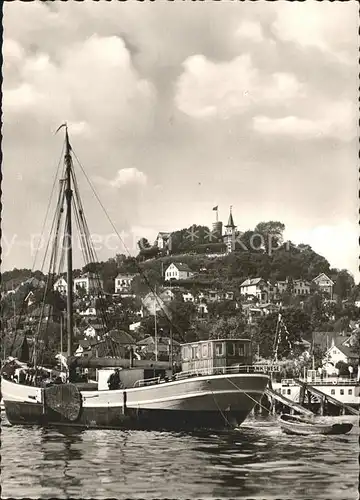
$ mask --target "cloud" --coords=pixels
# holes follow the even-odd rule
[[[306,2],[306,5],[300,3],[296,4],[283,3],[277,11],[277,17],[272,26],[275,35],[281,40],[285,42],[292,42],[306,49],[314,47],[334,57],[337,57],[344,62],[351,62],[355,65],[355,59],[351,56],[355,56],[353,40],[353,32],[357,30],[358,18],[358,8],[355,1],[344,4],[340,2],[330,3],[322,3],[321,8],[314,2]]]
[[[264,37],[262,28],[260,23],[249,20],[244,20],[241,24],[237,30],[235,35],[240,38],[242,38],[256,42],[260,42],[264,41]]]
[[[38,120],[45,119],[54,127],[66,119],[73,122],[87,124],[88,128],[95,129],[103,128],[107,130],[113,126],[115,117],[121,122],[121,128],[128,130],[136,130],[140,132],[150,125],[152,118],[152,111],[156,98],[156,92],[151,83],[138,75],[132,64],[131,56],[122,39],[116,36],[101,37],[95,34],[80,43],[76,43],[63,49],[55,63],[46,52],[38,52],[25,58],[19,45],[7,40],[4,51],[14,55],[8,58],[8,66],[16,67],[20,76],[18,85],[10,84],[7,79],[7,67],[4,72],[3,104],[5,124],[17,119],[17,114],[26,112]]]
[[[212,62],[202,55],[191,56],[183,62],[184,72],[178,79],[176,101],[178,108],[184,113],[195,118],[200,118],[212,116],[219,116],[224,118],[245,113],[251,106],[268,105],[273,106],[288,100],[299,98],[303,95],[303,85],[297,81],[295,75],[281,72],[270,75],[262,74],[260,70],[254,66],[250,54],[244,54],[228,62]]]
[[[141,171],[133,167],[125,168],[118,170],[116,177],[109,183],[113,187],[119,188],[123,187],[127,185],[132,185],[145,186],[147,183],[147,176]]]
[[[321,138],[328,137],[339,140],[350,141],[354,139],[357,135],[357,115],[355,105],[349,101],[341,101],[333,104],[329,109],[324,109],[322,118],[316,117],[310,119],[293,116],[289,116],[278,118],[270,118],[266,116],[257,116],[253,118],[253,129],[260,133],[270,135],[276,135],[291,136],[295,138],[304,139]]]
[[[347,141],[356,134],[349,102],[356,103],[358,82],[356,71],[358,43],[357,2],[193,2],[190,17],[188,2],[4,2],[3,83],[3,197],[4,213],[3,228],[6,234],[18,233],[20,242],[29,239],[28,233],[40,230],[60,151],[63,134],[51,135],[62,122],[68,121],[72,146],[90,178],[97,181],[98,194],[117,228],[129,232],[133,226],[169,231],[198,222],[210,225],[213,219],[212,205],[219,204],[224,221],[231,203],[240,215],[237,222],[241,231],[263,220],[280,218],[289,227],[327,226],[354,218],[357,152],[356,141]],[[105,222],[79,172],[79,184],[91,229],[102,233]],[[4,266],[29,266],[29,255],[15,245]],[[134,172],[135,183],[124,184],[131,176],[118,178],[119,166],[134,167],[147,177],[146,189]],[[254,205],[254,188],[262,202]],[[111,186],[110,181],[125,186],[120,190]],[[100,256],[105,259],[114,255],[110,252]]]

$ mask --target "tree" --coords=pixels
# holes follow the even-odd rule
[[[245,337],[244,333],[246,324],[245,319],[240,315],[238,316],[222,317],[212,322],[209,331],[209,339],[215,339],[219,338],[222,339],[227,339]]]
[[[225,317],[231,317],[241,313],[241,310],[237,309],[235,301],[231,300],[209,303],[207,307],[209,315],[214,318]]]
[[[142,251],[144,249],[149,249],[151,246],[147,238],[142,237],[137,243],[138,246],[140,251]]]
[[[285,330],[281,326],[280,342],[278,348],[278,356],[279,358],[288,356],[296,342],[300,341],[302,337],[309,337],[311,331],[310,318],[303,310],[295,308],[290,308],[282,313],[283,322],[286,326],[288,333],[288,338],[287,340]],[[254,334],[252,339],[256,350],[259,345],[259,352],[262,357],[268,358],[274,356],[274,348],[278,318],[278,313],[272,313],[262,318],[261,318],[258,324],[259,328]]]
[[[348,376],[349,374],[349,365],[343,361],[338,361],[335,366],[339,371],[339,376]]]
[[[344,269],[339,271],[337,275],[335,284],[334,288],[334,292],[337,296],[343,300],[348,298],[354,285],[355,285],[353,276],[346,270]]]
[[[267,254],[270,255],[272,254],[273,250],[279,248],[283,241],[283,233],[285,229],[285,225],[278,221],[269,221],[267,222],[261,222],[257,224],[254,231],[262,236],[264,243],[264,247]]]

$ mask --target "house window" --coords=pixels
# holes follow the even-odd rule
[[[335,395],[335,389],[331,389],[331,395]]]
[[[215,352],[216,356],[223,356],[224,352],[223,351],[223,343],[218,342],[218,343],[215,344]]]
[[[235,354],[235,344],[231,342],[227,344],[227,354],[231,356],[234,356]]]
[[[285,395],[286,393],[286,389],[282,389],[282,394]]]
[[[192,359],[196,359],[197,355],[197,346],[192,346],[192,357],[191,355]]]
[[[344,389],[340,389],[340,395],[344,395]]]
[[[202,357],[207,358],[208,356],[208,344],[206,343],[202,345]]]
[[[291,389],[289,389],[291,388],[287,389],[287,394],[290,395],[291,393]]]
[[[238,346],[238,355],[240,356],[244,356],[245,354],[244,345],[243,343],[239,343]]]
[[[348,395],[352,395],[352,389],[348,389]]]

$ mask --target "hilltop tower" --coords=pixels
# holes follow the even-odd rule
[[[223,225],[221,221],[219,221],[218,214],[218,206],[213,207],[213,211],[216,211],[216,218],[215,222],[212,223],[212,234],[216,239],[221,241],[222,237],[222,235]]]
[[[226,252],[229,253],[233,252],[235,250],[236,232],[236,227],[234,223],[232,212],[232,206],[230,206],[230,212],[228,222],[226,226],[225,224],[225,229],[224,242],[226,245]]]

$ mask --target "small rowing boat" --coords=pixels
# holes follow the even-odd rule
[[[286,414],[282,414],[280,417],[280,424],[283,431],[288,434],[306,435],[315,434],[331,435],[340,434],[345,434],[351,431],[353,424],[349,422],[334,423],[328,422],[319,422],[314,419],[306,419],[302,417]]]

